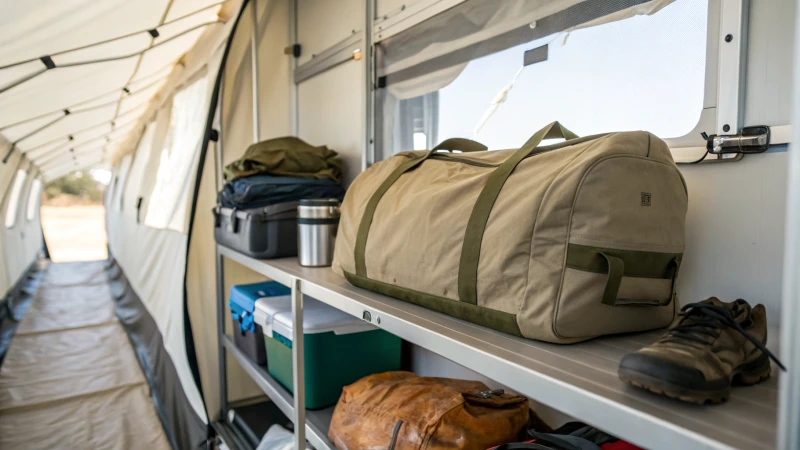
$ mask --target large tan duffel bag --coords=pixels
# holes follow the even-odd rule
[[[676,313],[675,283],[684,248],[687,195],[685,184],[664,141],[646,132],[621,132],[579,138],[556,122],[539,131],[519,150],[467,152],[459,154],[430,151],[405,152],[373,165],[354,181],[344,198],[333,267],[354,285],[417,304],[481,325],[515,335],[558,343],[571,343],[606,334],[647,330],[668,325]],[[560,144],[539,147],[541,140],[559,137],[568,139]]]

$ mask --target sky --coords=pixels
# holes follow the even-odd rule
[[[522,65],[523,52],[549,43],[549,60],[525,67],[505,101],[488,121],[476,139],[494,149],[515,148],[520,146],[538,129],[556,119],[580,136],[612,131],[647,130],[663,138],[683,136],[694,128],[702,111],[706,61],[707,0],[679,0],[651,16],[638,16],[621,21],[537,40],[470,62],[457,79],[439,92],[439,141],[452,137],[469,137],[494,98],[510,81]]]

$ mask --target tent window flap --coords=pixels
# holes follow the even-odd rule
[[[10,192],[9,193],[9,200],[6,207],[5,224],[6,228],[11,228],[15,225],[18,213],[20,199],[27,175],[27,173],[23,170],[18,170],[16,175]]]
[[[42,182],[39,177],[32,182],[32,186],[30,192],[27,202],[26,215],[26,220],[30,221],[34,219],[38,208],[40,203],[42,190]]]
[[[145,225],[155,228],[164,228],[184,232],[187,224],[189,194],[192,186],[191,176],[195,173],[195,168],[203,136],[203,129],[208,108],[208,79],[205,75],[174,95],[168,133],[161,152],[155,184],[149,201],[145,218]]]

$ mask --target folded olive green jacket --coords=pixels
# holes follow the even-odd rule
[[[342,178],[342,163],[335,151],[329,149],[325,146],[313,146],[296,137],[288,136],[268,140],[256,143],[250,146],[242,157],[225,167],[225,180],[229,182],[244,177],[255,175],[264,175],[298,177],[321,179],[330,179],[340,183]]]

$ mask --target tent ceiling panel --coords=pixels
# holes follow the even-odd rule
[[[115,0],[105,0],[101,2],[93,0],[38,0],[6,2],[0,24],[0,42],[5,43],[0,50],[0,65],[28,59],[37,59],[44,55],[48,55],[88,45],[154,27],[160,22],[170,0],[147,0],[143,1]]]
[[[77,140],[70,141],[66,140],[60,141],[57,145],[49,146],[46,151],[41,149],[31,152],[25,154],[38,165],[45,164],[50,161],[55,160],[57,156],[68,154],[71,148],[76,153],[101,146],[105,146],[109,149],[115,149],[124,139],[131,130],[135,127],[136,123],[131,123],[125,126],[116,128],[112,130],[109,123],[106,127],[100,129],[104,133],[91,139]]]
[[[142,56],[138,71],[136,73],[137,78],[145,77],[161,70],[165,63],[174,62],[189,48],[195,43],[206,27],[202,27],[174,39],[156,48],[147,52]]]
[[[69,148],[70,143],[73,142],[66,139],[58,139],[35,148],[24,152],[25,156],[31,159],[37,158],[50,153],[55,152],[61,149]]]
[[[92,110],[82,113],[71,114],[53,125],[19,143],[18,147],[24,151],[49,142],[60,137],[68,135],[84,127],[88,124],[99,124],[113,119],[116,109],[116,105],[109,105],[104,107]]]
[[[92,159],[106,152],[104,147],[96,147],[91,149],[88,149],[81,153],[75,152],[67,152],[67,154],[60,156],[45,163],[40,166],[40,169],[45,172],[49,172],[67,166],[74,166],[75,162]]]
[[[161,80],[160,82],[140,91],[135,94],[128,95],[120,97],[118,114],[125,114],[130,111],[150,102],[163,86],[166,80]]]
[[[107,136],[111,139],[115,136],[120,136],[130,130],[135,124],[140,114],[147,108],[146,104],[121,114],[117,115],[112,126],[111,120],[104,120],[85,126],[71,132],[63,134],[38,145],[23,148],[28,156],[34,159],[42,155],[61,148],[69,148],[99,139],[103,139]],[[76,117],[78,115],[70,115],[68,118]]]
[[[72,140],[67,136],[61,136],[46,143],[30,149],[25,152],[26,156],[35,159],[59,149],[66,149],[104,138],[106,135],[114,130],[109,122],[105,122],[91,128],[71,134]]]
[[[219,0],[174,0],[166,17],[167,22],[172,21],[180,17],[190,14],[195,11],[211,9],[214,13],[208,15],[210,16],[215,14],[217,10],[216,8],[209,8],[214,5],[219,5],[223,2]]]
[[[152,40],[151,36],[147,33],[140,33],[126,38],[58,55],[52,58],[57,67],[66,65],[84,63],[90,61],[95,61],[125,55],[131,55],[146,50],[149,46]]]
[[[61,166],[72,164],[76,160],[89,159],[101,154],[106,153],[105,145],[97,145],[92,148],[87,148],[80,152],[76,151],[68,151],[64,154],[50,160],[40,166],[40,169],[45,172],[54,170]]]
[[[121,89],[117,89],[112,92],[110,92],[87,101],[76,104],[70,109],[73,112],[79,112],[77,111],[104,106],[112,102],[118,101],[120,97],[123,92]]]
[[[131,58],[125,60],[51,70],[0,95],[0,123],[12,123],[39,115],[43,113],[67,108],[79,102],[116,89],[125,85],[135,66],[136,60]]]
[[[86,158],[105,152],[105,146],[95,144],[93,147],[85,149],[81,151],[74,150],[76,151],[65,150],[55,155],[50,155],[35,162],[40,168],[43,171],[53,170],[61,166],[72,164],[76,158]]]
[[[52,122],[57,119],[64,117],[63,111],[58,111],[27,122],[21,123],[20,124],[2,128],[2,133],[10,142],[14,142],[20,138]]]
[[[205,24],[211,24],[217,22],[219,19],[217,15],[217,8],[202,10],[176,21],[162,26],[158,28],[159,36],[154,39],[154,44],[158,44],[174,37],[185,31],[199,26]]]
[[[43,63],[38,60],[0,70],[0,90],[1,90],[18,80],[34,74],[44,69]]]
[[[72,170],[76,164],[68,150],[75,149],[76,155],[100,146],[107,150],[95,158],[100,160],[109,153],[108,149],[118,147],[174,71],[176,61],[193,46],[209,25],[219,22],[217,14],[223,2],[218,0],[107,0],[100,2],[89,0],[40,0],[36,2],[9,2],[0,18],[0,117],[0,136],[12,142],[19,141],[13,149],[24,153],[35,162],[47,163],[49,174]],[[158,29],[158,38],[150,36],[149,29]]]
[[[53,180],[70,173],[87,169],[92,167],[96,167],[104,162],[104,156],[94,158],[83,161],[76,161],[71,164],[62,166],[49,172],[44,172],[43,178],[47,181]]]
[[[115,150],[119,144],[123,142],[127,135],[136,125],[136,121],[131,121],[126,124],[112,127],[110,122],[93,130],[89,130],[94,134],[92,138],[81,138],[80,134],[79,136],[71,141],[67,139],[62,140],[58,145],[50,146],[46,152],[39,149],[35,152],[29,152],[27,155],[33,162],[41,167],[45,167],[49,168],[57,166],[53,161],[68,165],[72,164],[69,155],[78,155],[87,153],[97,149],[104,149],[106,154],[112,154],[110,150]],[[143,106],[140,111],[136,111],[134,115],[139,115],[143,111]],[[67,160],[62,158],[67,156]]]
[[[133,77],[131,82],[127,86],[132,90],[138,89],[148,84],[154,80],[167,77],[173,70],[175,68],[171,62],[166,64],[161,68],[150,73],[146,75],[140,75],[138,72],[137,75]]]

